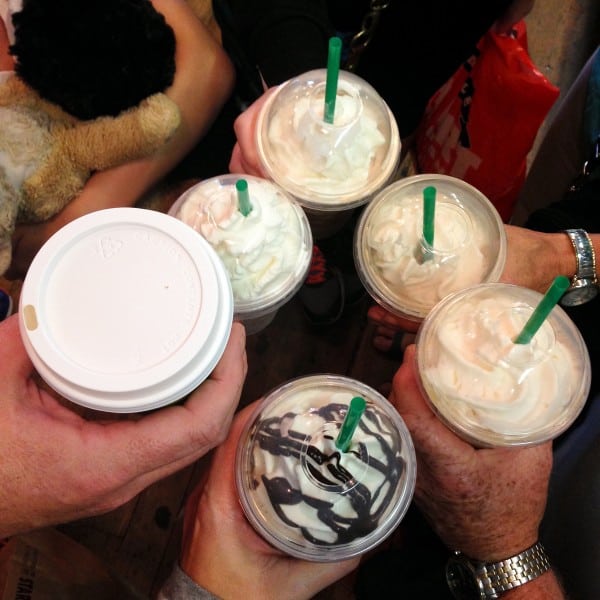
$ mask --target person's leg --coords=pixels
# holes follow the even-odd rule
[[[588,153],[584,128],[584,110],[586,101],[589,75],[598,50],[596,50],[584,66],[573,84],[557,107],[542,141],[537,151],[520,194],[512,221],[513,224],[522,225],[534,210],[560,200],[575,177],[580,173]]]

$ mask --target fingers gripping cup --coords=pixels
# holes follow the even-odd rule
[[[450,293],[479,283],[496,281],[503,271],[506,258],[506,236],[500,216],[488,199],[473,187],[459,179],[442,175],[418,175],[400,180],[384,188],[363,211],[355,232],[354,255],[358,274],[370,295],[382,306],[392,313],[418,323],[423,319],[436,303]],[[431,224],[433,241],[430,245],[426,238],[427,229],[424,225],[427,193],[433,189],[435,193],[435,207]]]
[[[343,560],[366,552],[391,534],[403,517],[412,499],[415,484],[416,468],[414,449],[406,426],[393,406],[374,390],[355,380],[340,376],[324,374],[299,378],[286,383],[268,394],[252,415],[240,439],[236,459],[236,482],[242,506],[249,521],[260,534],[274,546],[295,557],[322,562]],[[346,451],[340,450],[336,444],[352,400],[357,397],[366,400],[366,407],[351,437]]]
[[[319,69],[305,73],[282,84],[267,100],[257,119],[257,146],[262,165],[269,177],[294,196],[307,212],[315,238],[326,237],[340,228],[351,214],[350,210],[367,202],[389,181],[396,171],[400,152],[400,139],[397,125],[391,111],[372,86],[358,76],[341,70],[338,79],[334,114],[331,124],[324,119],[327,69]]]
[[[492,283],[476,286],[451,294],[438,304],[424,320],[416,339],[416,359],[421,386],[432,408],[444,423],[467,441],[479,447],[488,447],[537,444],[556,437],[568,428],[580,413],[586,401],[590,387],[591,369],[587,348],[577,328],[561,307],[555,306],[528,343],[515,343],[543,296],[527,288],[502,283]]]
[[[298,205],[282,190],[270,181],[250,176],[224,175],[202,181],[191,188],[176,201],[169,212],[199,233],[211,244],[225,266],[233,289],[235,317],[243,322],[249,335],[260,331],[272,321],[278,309],[292,298],[302,284],[309,268],[312,249],[312,236],[306,216]]]
[[[150,410],[176,401],[188,394],[208,376],[222,355],[231,329],[233,305],[230,283],[221,262],[208,243],[181,222],[155,211],[133,208],[117,208],[97,211],[79,218],[62,228],[47,241],[33,260],[22,287],[19,316],[23,342],[34,365],[46,382],[65,398],[92,409],[120,413]]]

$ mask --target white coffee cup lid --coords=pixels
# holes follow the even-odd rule
[[[210,245],[185,224],[172,217],[155,211],[135,208],[116,208],[94,212],[71,222],[50,238],[35,257],[24,281],[20,302],[20,327],[25,346],[36,368],[49,385],[66,398],[93,409],[115,412],[134,412],[153,409],[178,400],[190,392],[208,376],[222,355],[231,329],[233,302],[229,279],[222,263]]]

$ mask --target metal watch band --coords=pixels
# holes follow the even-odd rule
[[[584,229],[566,229],[564,231],[569,237],[574,248],[576,257],[577,267],[576,273],[574,279],[588,279],[595,283],[597,279],[596,273],[595,256],[594,249],[588,234]]]
[[[500,594],[529,582],[535,579],[550,569],[550,563],[541,543],[537,542],[533,546],[514,556],[495,563],[477,565],[476,571],[483,585],[485,596],[489,598],[498,598]]]

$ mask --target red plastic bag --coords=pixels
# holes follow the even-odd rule
[[[520,21],[514,28],[514,34],[497,34],[491,30],[482,37],[473,56],[463,64],[442,88],[431,98],[416,134],[416,159],[419,172],[448,174],[466,181],[484,193],[496,207],[505,223],[510,219],[517,197],[525,178],[527,155],[532,147],[539,128],[559,94],[559,89],[550,83],[536,67],[528,54],[525,21]]]

